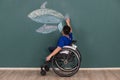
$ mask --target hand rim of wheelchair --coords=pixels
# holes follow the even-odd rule
[[[56,62],[54,65],[54,61],[56,60],[54,60],[56,56],[55,55],[52,59],[52,63],[53,71],[60,76],[68,77],[73,75],[79,70],[81,62],[81,55],[79,51],[77,49],[75,50],[71,48],[67,48],[65,47],[64,49],[70,50],[74,52],[74,53],[77,57],[78,61],[78,63],[76,67],[72,69],[68,69],[66,70],[62,68],[58,65],[57,64],[58,69],[61,69],[59,70],[64,72],[62,73],[58,72],[60,71],[57,72],[54,67],[55,64],[56,66]]]

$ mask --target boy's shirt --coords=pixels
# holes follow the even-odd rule
[[[72,32],[71,34],[70,32],[69,37],[68,39],[66,36],[61,36],[58,41],[57,46],[58,46],[62,48],[65,46],[67,46],[71,44],[72,42],[73,37],[72,36]]]

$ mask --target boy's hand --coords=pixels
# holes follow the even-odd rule
[[[69,27],[70,22],[70,18],[66,18],[66,22]]]
[[[66,23],[71,29],[70,33],[71,31],[72,33],[72,28],[70,24],[70,18],[66,18]]]
[[[46,57],[46,61],[50,61],[51,57],[50,55]]]

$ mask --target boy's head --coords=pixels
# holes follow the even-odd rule
[[[69,35],[71,28],[67,25],[66,24],[63,28],[63,30],[62,30],[65,35]]]

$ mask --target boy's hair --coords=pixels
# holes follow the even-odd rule
[[[67,25],[66,25],[63,27],[63,31],[65,35],[69,35],[71,28]]]

